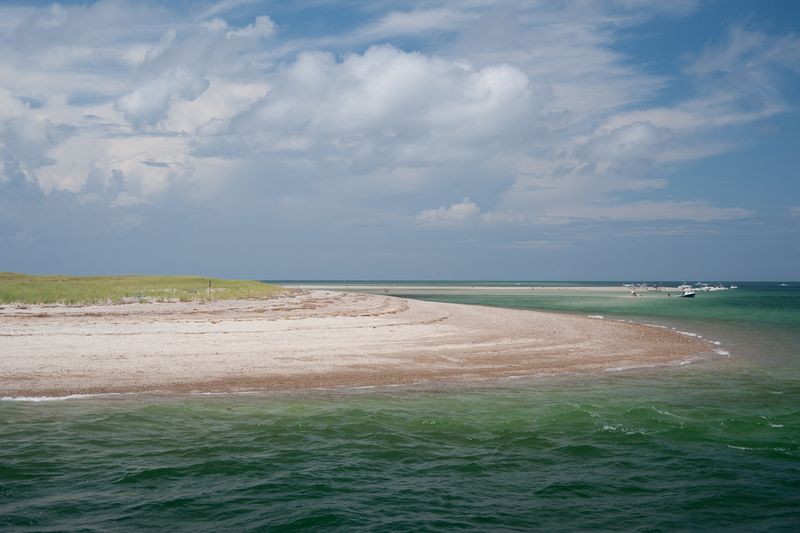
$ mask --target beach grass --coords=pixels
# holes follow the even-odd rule
[[[180,301],[206,301],[230,299],[267,298],[278,294],[282,288],[257,281],[229,280],[195,276],[155,276],[133,275],[111,276],[85,276],[33,275],[5,272],[0,274],[0,304],[60,304],[77,305],[103,303],[112,303]]]

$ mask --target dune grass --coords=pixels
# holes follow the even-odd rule
[[[229,280],[191,276],[140,276],[136,275],[114,276],[41,276],[13,273],[0,273],[0,304],[59,304],[77,305],[82,304],[169,301],[206,301],[228,299],[263,298],[274,296],[284,289],[257,281]]]

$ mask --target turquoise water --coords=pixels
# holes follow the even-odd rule
[[[360,389],[299,394],[159,397],[133,396],[0,403],[0,531],[80,530],[113,531],[152,529],[206,531],[259,529],[368,531],[607,530],[719,530],[796,531],[800,526],[800,363],[797,289],[752,285],[731,292],[702,294],[692,301],[646,296],[636,299],[603,293],[479,297],[482,303],[641,319],[718,338],[732,355],[700,364],[577,377],[504,381],[482,386],[429,389]]]
[[[797,368],[800,363],[800,283],[792,283],[785,287],[777,283],[756,283],[740,282],[736,290],[700,293],[693,299],[677,298],[674,293],[651,291],[632,297],[624,292],[538,289],[528,294],[504,294],[500,293],[423,295],[404,292],[402,285],[392,289],[393,295],[429,300],[543,310],[583,315],[595,315],[661,325],[701,334],[708,338],[721,340],[728,351],[755,364]],[[615,281],[596,286],[620,286]],[[541,282],[525,283],[543,286]],[[550,282],[555,285],[569,285]]]

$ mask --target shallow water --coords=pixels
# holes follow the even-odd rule
[[[405,294],[402,285],[392,290],[394,295],[429,300],[553,311],[583,315],[603,316],[612,319],[627,319],[642,323],[661,325],[702,335],[708,339],[720,340],[726,348],[737,356],[757,364],[789,366],[795,368],[800,364],[800,283],[792,283],[786,288],[777,283],[756,283],[740,282],[737,290],[699,293],[694,299],[677,298],[674,292],[668,297],[666,292],[644,292],[638,298],[619,291],[594,291],[539,289],[528,294],[445,294],[435,295]]]
[[[775,315],[796,313],[796,294],[792,294],[763,320],[735,309],[713,313],[694,306],[696,317],[681,315],[657,300],[641,299],[633,313],[577,294],[539,308],[570,307],[573,312],[646,320],[719,337],[732,356],[694,365],[607,373],[597,376],[509,380],[468,387],[359,389],[276,395],[267,394],[175,397],[129,396],[43,401],[0,401],[0,529],[14,531],[163,529],[205,531],[225,529],[335,529],[351,531],[526,530],[650,529],[663,530],[726,529],[792,531],[800,527],[800,368],[796,339],[798,324]],[[727,308],[754,304],[743,297],[750,290],[757,300],[759,288],[725,293]],[[536,307],[538,302],[514,301],[483,303]],[[698,298],[693,302],[712,307],[720,302]]]

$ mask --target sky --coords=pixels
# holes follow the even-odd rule
[[[114,1],[89,2],[0,2],[0,271],[77,274],[190,274],[253,279],[740,280],[799,280],[800,272],[800,2],[768,0],[540,0],[384,1],[324,0]]]

